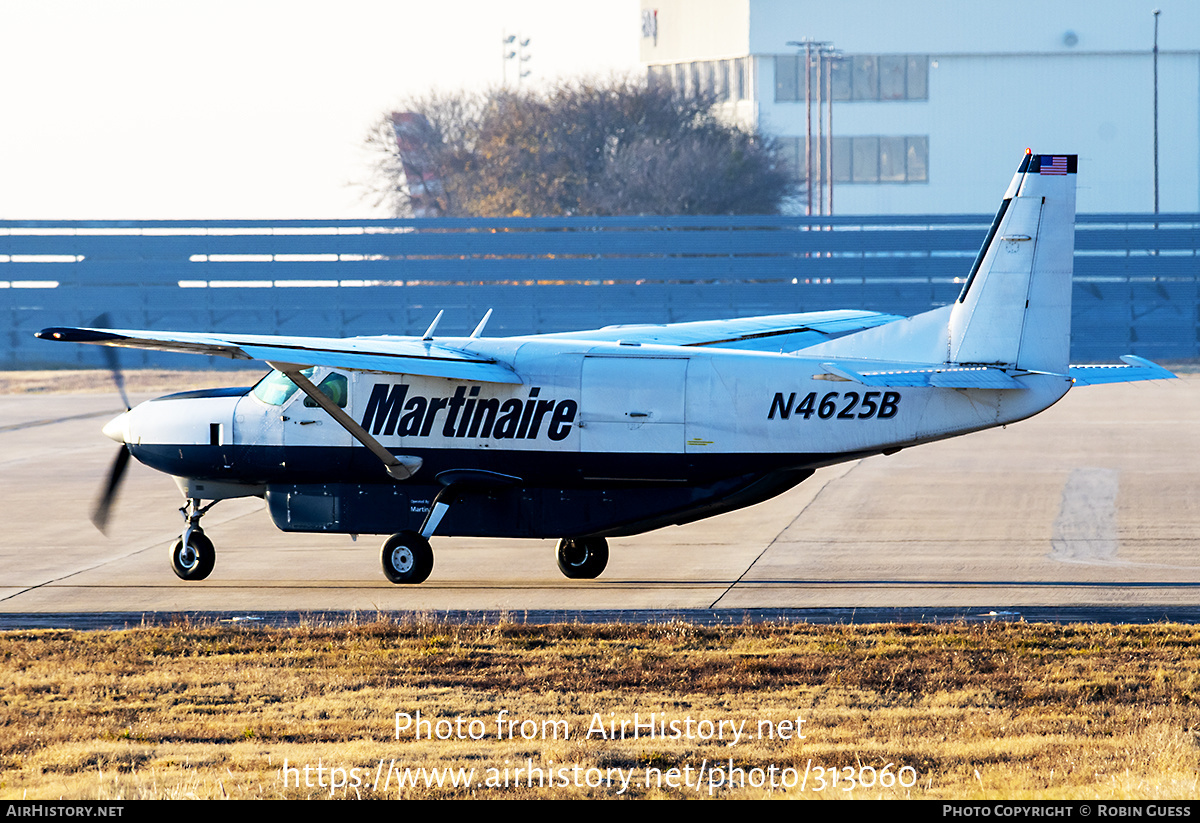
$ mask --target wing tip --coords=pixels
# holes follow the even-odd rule
[[[105,331],[85,328],[63,327],[50,327],[37,332],[33,335],[39,339],[79,343],[105,343],[125,339],[123,335]]]

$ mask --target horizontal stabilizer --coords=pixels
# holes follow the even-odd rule
[[[1143,358],[1132,355],[1125,355],[1120,358],[1126,365],[1098,365],[1070,366],[1069,375],[1077,385],[1093,385],[1113,383],[1176,378],[1173,373]]]
[[[863,385],[888,388],[907,387],[967,388],[986,389],[1023,389],[1028,388],[1014,379],[1002,369],[983,367],[932,366],[925,368],[870,371],[854,371],[841,364],[823,362],[822,367],[830,373]]]

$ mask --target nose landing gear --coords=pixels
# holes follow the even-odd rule
[[[191,497],[180,511],[187,525],[181,537],[174,544],[171,551],[171,564],[173,572],[181,579],[189,581],[203,580],[209,576],[215,566],[215,548],[200,527],[200,519],[217,501],[212,501],[206,506],[201,506],[202,500]]]

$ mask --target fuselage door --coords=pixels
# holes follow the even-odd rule
[[[306,473],[315,478],[328,474],[331,478],[348,462],[350,435],[281,373],[276,371],[265,377],[237,405],[234,424],[235,442],[249,462],[262,463],[273,471],[280,468]],[[332,399],[350,412],[349,378],[345,374],[312,368],[304,372]]]
[[[602,356],[586,356],[583,363],[580,417],[581,446],[584,451],[682,453],[684,449],[686,378],[688,362],[685,358]]]
[[[281,420],[283,424],[283,438],[285,447],[300,447],[307,448],[328,447],[329,451],[328,457],[344,458],[346,451],[351,444],[351,435],[313,400],[298,390],[285,406]],[[340,407],[349,413],[349,378],[344,374],[332,371],[322,375],[318,369],[314,380],[318,389],[329,397]]]

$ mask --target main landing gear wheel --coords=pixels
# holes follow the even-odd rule
[[[557,551],[557,560],[558,566],[563,575],[570,579],[593,579],[599,576],[604,570],[608,561],[609,554],[606,540],[601,537],[586,537],[584,538],[564,538],[559,543]]]
[[[405,531],[393,535],[384,542],[382,549],[382,564],[384,573],[391,582],[397,584],[418,584],[426,580],[433,568],[433,552],[427,539],[416,531]]]
[[[215,566],[215,550],[211,541],[198,529],[192,529],[185,548],[182,537],[176,541],[171,552],[171,561],[172,569],[179,578],[189,581],[203,580],[209,576]]]

